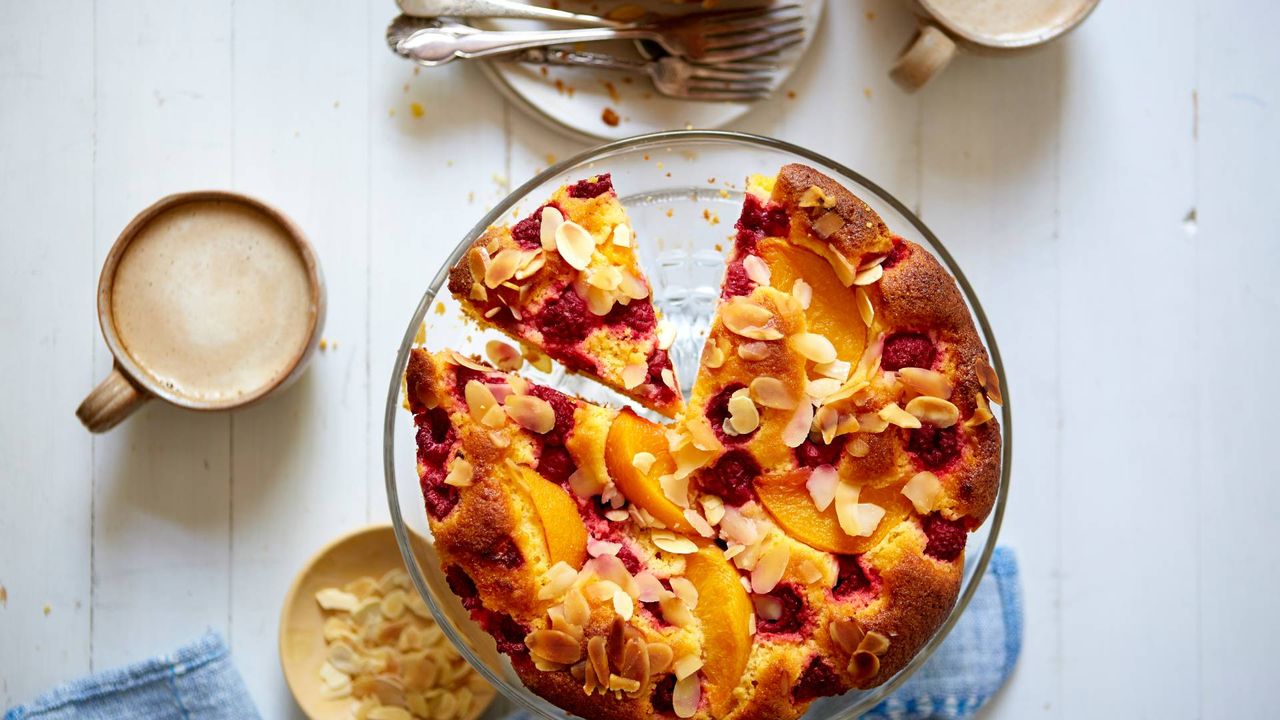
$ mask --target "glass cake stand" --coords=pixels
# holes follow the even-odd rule
[[[407,325],[389,383],[385,413],[384,456],[386,492],[395,533],[413,583],[431,609],[447,637],[467,660],[512,703],[546,719],[571,716],[526,689],[492,641],[472,620],[448,587],[430,544],[430,535],[416,471],[413,419],[403,405],[401,380],[410,351],[424,336],[427,347],[482,355],[485,341],[499,336],[464,319],[445,286],[449,269],[488,226],[533,211],[561,184],[608,171],[635,228],[642,265],[648,271],[657,308],[676,325],[679,334],[671,352],[682,387],[691,387],[719,289],[724,262],[742,200],[743,180],[752,173],[774,174],[783,163],[804,162],[838,180],[877,211],[891,230],[930,249],[954,275],[974,316],[1006,396],[1000,411],[1003,437],[1000,482],[995,508],[985,524],[969,536],[960,595],[954,609],[918,655],[898,675],[879,687],[813,702],[806,718],[853,719],[878,704],[919,667],[941,643],[965,609],[984,572],[995,545],[1008,494],[1011,451],[1011,415],[1001,359],[991,329],[971,287],[940,240],[900,202],[856,172],[816,153],[778,140],[728,131],[671,131],[640,136],[602,145],[555,165],[524,184],[486,214],[459,242],[434,276]],[[544,374],[525,364],[524,376],[591,400],[621,406],[623,397],[556,367]],[[415,551],[411,533],[428,538],[427,552]]]

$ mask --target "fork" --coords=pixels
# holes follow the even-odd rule
[[[803,41],[804,36],[803,17],[797,4],[774,7],[687,15],[650,23],[614,28],[585,28],[561,30],[519,31],[489,31],[453,24],[424,28],[399,40],[394,49],[424,65],[432,66],[445,63],[457,58],[470,59],[510,53],[535,47],[612,40],[651,40],[671,54],[704,64],[727,64],[774,53]]]
[[[599,53],[576,52],[555,48],[532,48],[502,58],[516,62],[545,65],[559,65],[624,71],[647,75],[660,93],[667,96],[700,101],[751,101],[766,98],[772,89],[773,79],[766,71],[771,66],[742,63],[737,65],[709,66],[696,65],[675,57],[665,57],[651,61],[626,59]]]

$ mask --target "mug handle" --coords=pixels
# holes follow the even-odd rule
[[[108,375],[84,400],[76,410],[76,415],[91,432],[100,433],[108,431],[124,419],[149,398],[148,394],[121,371],[119,365],[115,364]]]
[[[919,29],[913,39],[901,53],[890,71],[890,76],[904,91],[913,92],[921,88],[935,75],[944,69],[956,53],[956,44],[948,35],[933,24],[924,24]]]

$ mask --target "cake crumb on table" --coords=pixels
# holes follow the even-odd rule
[[[619,126],[620,118],[616,112],[611,107],[605,107],[602,112],[601,120],[607,125],[611,127]]]
[[[42,609],[43,615],[48,616],[50,615],[52,610],[51,605],[45,604]]]
[[[425,112],[424,107],[420,103],[416,102],[412,102],[410,105],[410,109],[412,114],[415,118],[420,118],[424,116]]]
[[[0,608],[7,608],[8,593],[6,587],[0,584]]]

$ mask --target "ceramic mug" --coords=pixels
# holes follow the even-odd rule
[[[191,410],[216,411],[248,406],[298,378],[317,346],[324,322],[326,302],[324,281],[315,253],[300,230],[282,213],[258,199],[227,191],[197,191],[166,196],[141,212],[126,226],[106,257],[98,285],[97,308],[102,334],[115,360],[111,371],[75,410],[82,423],[94,433],[107,431],[152,397]],[[190,383],[184,361],[192,366],[190,377],[211,378]],[[253,382],[240,387],[230,384],[229,378]]]
[[[989,54],[1006,54],[1043,45],[1061,36],[1080,24],[1096,7],[1100,0],[911,0],[911,4],[920,21],[919,29],[901,53],[890,71],[891,78],[901,87],[910,92],[917,90],[943,70],[955,55],[958,45],[975,52]]]

